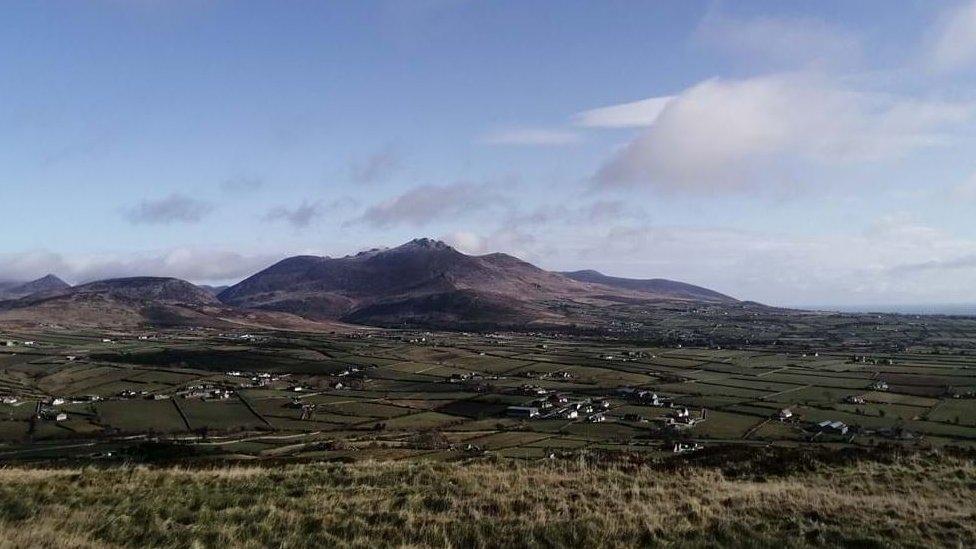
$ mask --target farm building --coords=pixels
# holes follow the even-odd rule
[[[817,424],[821,432],[827,433],[846,434],[849,428],[846,424],[840,421],[836,421],[824,420]]]

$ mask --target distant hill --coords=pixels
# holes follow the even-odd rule
[[[723,303],[737,303],[736,299],[709,289],[681,282],[664,279],[633,279],[608,276],[594,270],[581,270],[560,273],[567,277],[582,282],[590,283],[653,294],[657,296],[665,296],[684,299]]]
[[[274,313],[243,311],[225,306],[206,290],[180,279],[160,277],[133,277],[98,281],[51,293],[37,294],[19,299],[0,302],[0,322],[28,324],[44,323],[71,326],[94,326],[118,328],[130,328],[140,326],[205,326],[226,328],[240,325],[275,328],[318,330],[327,328],[290,315]]]
[[[61,291],[72,287],[57,276],[50,274],[38,279],[28,282],[14,282],[0,283],[0,299],[17,299],[37,294],[44,294]]]
[[[221,292],[218,297],[225,304],[243,308],[284,311],[315,319],[340,319],[347,322],[382,325],[475,326],[522,326],[575,323],[579,321],[569,310],[606,306],[622,303],[651,302],[667,300],[690,301],[698,298],[683,294],[655,294],[648,291],[594,284],[544,270],[514,257],[500,253],[478,256],[465,255],[439,240],[417,239],[395,248],[373,250],[340,258],[301,256],[286,259]],[[709,302],[725,296],[712,292]]]

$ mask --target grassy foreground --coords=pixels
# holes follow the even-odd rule
[[[274,467],[220,466],[209,468],[8,468],[0,470],[0,547],[198,546],[287,547],[317,546],[586,547],[650,545],[725,546],[976,546],[976,467],[970,459],[914,455],[885,461],[852,461],[838,465],[823,464],[764,476],[710,465],[685,465],[670,468],[566,462],[534,463],[490,462],[464,463],[401,462],[340,464],[297,464]]]

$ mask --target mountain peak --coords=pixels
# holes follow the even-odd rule
[[[24,297],[37,294],[47,294],[64,290],[72,287],[53,274],[49,274],[41,278],[28,282],[14,285],[10,285],[0,291],[0,298],[8,299]]]
[[[404,249],[413,248],[439,250],[453,250],[452,247],[442,241],[424,237],[420,238],[416,238],[400,246],[399,248]]]

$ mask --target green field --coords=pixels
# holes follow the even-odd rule
[[[306,459],[459,458],[488,454],[523,459],[605,448],[654,456],[670,451],[676,441],[700,447],[716,444],[871,447],[882,442],[917,447],[976,446],[976,354],[961,349],[951,353],[923,348],[852,353],[825,346],[822,350],[759,346],[723,348],[651,344],[567,336],[425,333],[387,331],[364,334],[263,333],[259,343],[202,330],[163,332],[152,342],[113,333],[113,345],[101,345],[99,335],[52,331],[26,335],[40,343],[29,351],[0,349],[0,394],[20,400],[15,404],[0,404],[0,456],[10,459],[40,459],[59,447],[66,458],[87,459],[113,445],[163,438],[206,449],[205,454]],[[534,419],[507,418],[506,408],[532,402],[527,386],[563,396],[570,404],[604,400],[610,403],[602,422],[589,422],[586,409],[572,419],[560,413]],[[618,392],[626,387],[658,394],[668,405],[654,406]],[[844,436],[820,433],[820,421],[842,421],[849,427]],[[41,407],[67,413],[64,422],[34,415],[39,402],[50,403]],[[675,425],[672,419],[684,407],[701,420],[690,426]],[[775,417],[786,407],[793,415],[783,422]],[[207,393],[218,390],[225,396],[218,399]],[[887,382],[887,390],[876,389],[877,382]]]

